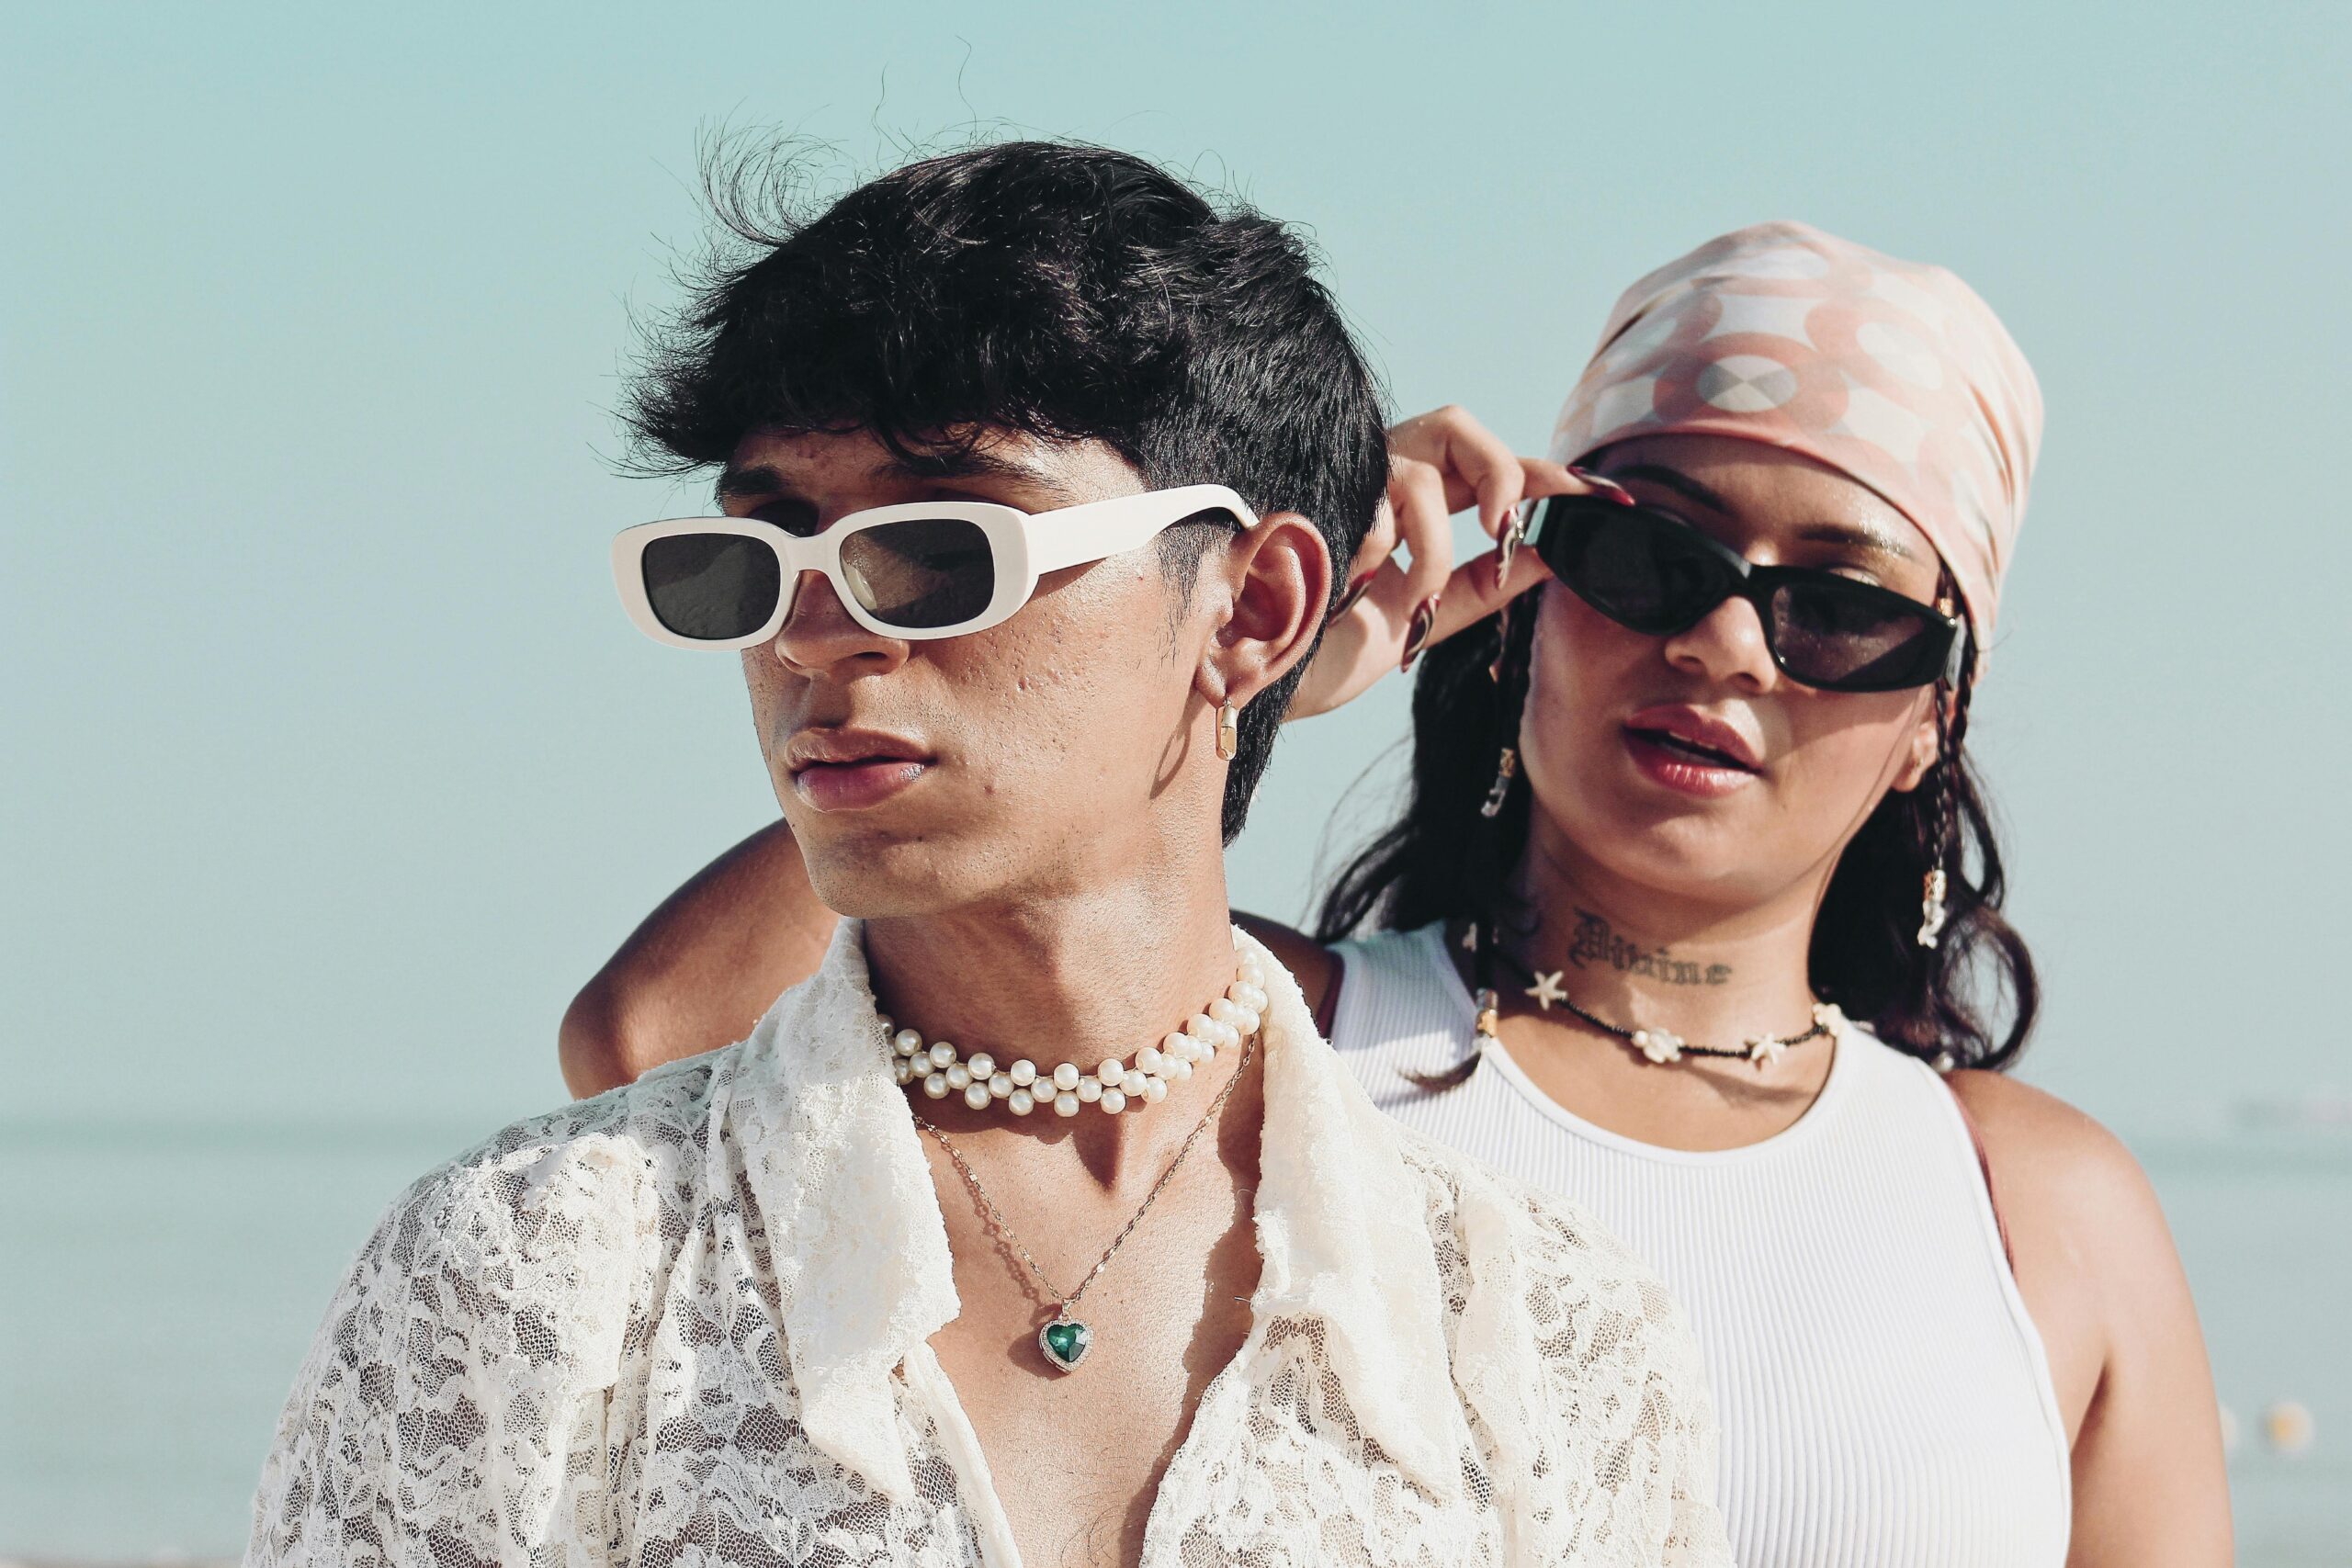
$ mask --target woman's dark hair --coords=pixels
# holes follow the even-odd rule
[[[1296,232],[1238,201],[1219,201],[1134,155],[1081,144],[1008,141],[912,162],[814,209],[796,148],[712,149],[704,177],[724,235],[681,311],[655,328],[628,409],[639,472],[682,474],[724,462],[749,431],[867,432],[914,467],[965,456],[991,435],[1011,433],[1063,444],[1099,439],[1133,464],[1153,489],[1207,482],[1230,486],[1261,513],[1294,511],[1312,521],[1329,547],[1336,595],[1385,491],[1387,464],[1380,389]],[[1227,840],[1238,834],[1305,661],[1243,708],[1222,812]],[[1220,521],[1163,534],[1162,561],[1187,590]]]
[[[1815,926],[1809,959],[1812,989],[1900,1050],[1930,1062],[1949,1054],[1953,1066],[2004,1070],[2015,1063],[2038,1011],[2038,979],[2026,943],[1999,910],[2006,890],[2001,855],[1982,784],[1964,750],[1975,651],[1973,637],[1962,648],[1956,692],[1937,694],[1948,739],[1941,757],[1914,791],[1888,793],[1847,847],[1835,868]],[[1524,925],[1530,912],[1514,906],[1510,884],[1527,843],[1532,797],[1522,769],[1493,818],[1481,814],[1503,743],[1515,744],[1525,697],[1532,594],[1424,654],[1414,693],[1411,785],[1404,814],[1344,867],[1325,897],[1316,934],[1335,942],[1369,925],[1401,931],[1441,920]],[[1923,884],[1944,842],[1948,921],[1936,948],[1918,944]]]

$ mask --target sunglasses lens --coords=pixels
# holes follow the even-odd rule
[[[1815,686],[1849,691],[1890,690],[1928,684],[1941,676],[1953,636],[1946,624],[1925,608],[1896,594],[1859,583],[1844,590],[1830,582],[1781,585],[1772,595],[1772,644],[1782,667],[1796,679]]]
[[[775,610],[781,587],[780,563],[775,550],[760,540],[725,534],[680,534],[648,542],[639,559],[647,598],[658,621],[673,635],[703,640],[723,641],[752,636],[765,625]]]
[[[1564,508],[1555,502],[1540,543],[1546,563],[1581,597],[1598,610],[1633,630],[1663,636],[1688,628],[1723,598],[1732,586],[1731,574],[1693,530],[1670,519],[1607,503],[1581,502]]]
[[[841,569],[860,605],[878,621],[908,630],[933,630],[973,620],[986,610],[995,596],[996,563],[989,539],[979,525],[965,519],[937,518],[892,522],[860,530],[842,541]]]

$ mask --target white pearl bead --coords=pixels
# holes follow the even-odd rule
[[[1261,987],[1252,984],[1238,984],[1228,995],[1238,1005],[1253,1011],[1262,1014],[1268,1004],[1268,996]]]
[[[1179,1060],[1170,1064],[1166,1070],[1164,1076],[1168,1082],[1181,1083],[1188,1080],[1193,1075],[1193,1066],[1190,1060]]]
[[[967,1106],[974,1110],[984,1110],[992,1102],[987,1086],[983,1083],[974,1081],[964,1089],[963,1098]]]
[[[1239,1032],[1230,1025],[1218,1021],[1214,1024],[1217,1032],[1216,1042],[1219,1049],[1230,1049],[1239,1045],[1241,1039]]]
[[[1125,1076],[1125,1066],[1121,1057],[1106,1057],[1096,1068],[1094,1076],[1104,1085],[1116,1084]]]
[[[903,1057],[898,1057],[893,1060],[894,1077],[899,1085],[903,1086],[911,1081],[913,1075],[912,1064]]]
[[[929,1049],[928,1056],[933,1067],[944,1070],[956,1062],[956,1055],[953,1045],[945,1041],[933,1044]]]
[[[1191,1044],[1190,1037],[1180,1031],[1173,1031],[1164,1037],[1159,1047],[1164,1056],[1170,1056],[1184,1060]]]
[[[1073,1064],[1065,1061],[1055,1068],[1052,1077],[1053,1084],[1057,1091],[1066,1093],[1076,1089],[1082,1077],[1080,1070]]]
[[[1080,1108],[1080,1102],[1074,1092],[1063,1091],[1055,1095],[1053,1104],[1056,1114],[1065,1118],[1077,1115]]]
[[[987,1079],[986,1088],[990,1097],[1001,1100],[1008,1098],[1013,1090],[1014,1086],[1009,1075],[1002,1073],[995,1073]]]
[[[1220,997],[1209,1004],[1206,1010],[1207,1015],[1216,1021],[1235,1027],[1240,1011],[1229,998]]]
[[[1205,1013],[1194,1014],[1186,1026],[1186,1032],[1198,1042],[1213,1043],[1221,1041],[1220,1026],[1214,1018]]]
[[[1157,1104],[1165,1099],[1168,1091],[1166,1082],[1156,1077],[1146,1081],[1143,1090],[1143,1094],[1147,1103]]]
[[[984,1081],[995,1074],[996,1064],[991,1055],[985,1051],[975,1054],[967,1059],[967,1066],[974,1077]]]
[[[1162,1053],[1153,1046],[1145,1046],[1136,1053],[1134,1066],[1136,1071],[1148,1075],[1156,1075],[1163,1071],[1164,1062]]]
[[[1241,1036],[1246,1037],[1257,1032],[1261,1022],[1261,1014],[1257,1010],[1237,1007],[1235,1018],[1230,1021],[1230,1025],[1237,1030]]]
[[[1102,1090],[1100,1098],[1101,1108],[1107,1113],[1116,1114],[1124,1111],[1128,1100],[1122,1090],[1114,1089]]]
[[[1007,1074],[1014,1085],[1025,1088],[1035,1082],[1038,1075],[1035,1064],[1024,1058],[1012,1061]]]
[[[922,1049],[922,1038],[914,1030],[899,1030],[892,1038],[893,1048],[899,1055],[911,1057]]]
[[[1015,1115],[1025,1115],[1031,1112],[1036,1103],[1034,1097],[1027,1089],[1016,1088],[1006,1097],[1006,1108]]]
[[[960,1090],[968,1087],[973,1081],[968,1068],[959,1062],[946,1067],[944,1076],[951,1088]]]
[[[933,1071],[923,1079],[923,1092],[930,1098],[937,1100],[945,1098],[950,1090],[945,1075]]]
[[[1239,983],[1261,987],[1265,985],[1265,974],[1262,966],[1254,955],[1245,956],[1238,966],[1237,978]]]
[[[1081,1101],[1091,1103],[1099,1100],[1103,1092],[1102,1083],[1091,1077],[1080,1078],[1075,1091],[1077,1096]]]
[[[1147,1077],[1141,1072],[1130,1069],[1121,1079],[1119,1088],[1127,1098],[1138,1098],[1144,1094]]]

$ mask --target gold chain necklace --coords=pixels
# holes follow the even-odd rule
[[[918,1113],[913,1117],[918,1127],[936,1141],[983,1208],[991,1224],[1007,1239],[1057,1306],[1056,1316],[1038,1330],[1038,1345],[1048,1364],[1062,1373],[1075,1370],[1093,1341],[1091,1325],[1072,1316],[1074,1307],[1132,1234],[1189,1155],[1196,1142],[1218,1114],[1249,1067],[1262,1032],[1251,1032],[1236,1069],[1181,1145],[1173,1159],[1076,1289],[1066,1293],[1058,1291],[944,1131]]]

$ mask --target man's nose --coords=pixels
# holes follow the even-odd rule
[[[785,668],[803,676],[829,674],[839,677],[886,672],[904,662],[910,649],[906,640],[870,631],[852,615],[824,572],[800,572],[790,589],[793,597],[783,624],[769,645],[775,656]]]

